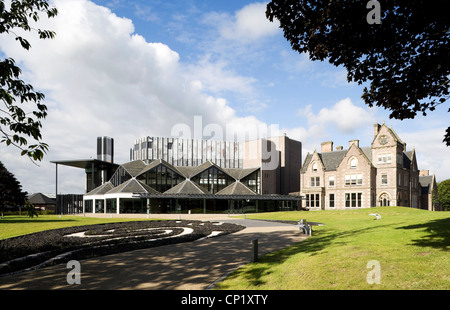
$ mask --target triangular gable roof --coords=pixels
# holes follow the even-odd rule
[[[195,168],[192,172],[189,178],[194,177],[199,174],[212,167],[214,167],[227,175],[231,177],[227,171],[223,168],[222,168],[211,161],[208,161],[196,167]]]
[[[40,204],[38,205],[47,204],[54,204],[56,203],[55,199],[50,198],[45,195],[41,193],[35,193],[28,198],[28,201],[34,204]]]
[[[236,181],[223,189],[215,194],[218,195],[257,195],[254,191],[247,187],[245,185],[238,181]]]
[[[163,193],[166,194],[209,194],[208,191],[202,188],[193,182],[189,180],[186,180],[182,182],[171,188],[165,192]]]
[[[354,144],[350,146],[350,148],[347,150],[346,150],[344,155],[341,159],[341,162],[337,165],[339,166],[347,155],[349,151],[351,148],[352,147],[355,147],[360,154],[366,159],[370,166],[371,165],[372,167],[371,154],[371,148],[369,147],[360,148],[360,147]],[[369,155],[370,153],[370,157]]]
[[[260,167],[257,167],[253,168],[225,168],[221,169],[223,170],[230,176],[236,180],[241,180],[254,172],[260,169]]]
[[[105,184],[101,185],[96,188],[95,188],[86,194],[85,195],[85,196],[94,195],[101,195],[106,193],[114,188],[113,184],[110,182],[106,182]]]
[[[177,171],[186,178],[191,178],[195,172],[197,168],[198,167],[184,166],[177,166]]]
[[[146,166],[146,164],[141,160],[135,160],[137,161],[132,161],[121,165],[132,177],[136,177]]]
[[[106,194],[119,193],[143,193],[156,194],[160,194],[159,192],[149,186],[134,178],[131,179],[116,187],[106,193]]]
[[[136,176],[142,175],[150,170],[155,168],[159,166],[159,165],[163,165],[182,176],[184,176],[184,175],[180,170],[179,172],[178,168],[161,159],[157,159],[146,165]]]

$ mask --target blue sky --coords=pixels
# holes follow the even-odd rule
[[[442,142],[445,129],[448,125],[448,104],[425,116],[403,121],[389,119],[389,112],[381,108],[368,108],[361,99],[363,86],[347,83],[345,69],[332,66],[326,62],[312,62],[308,58],[293,51],[275,22],[271,24],[264,16],[266,2],[193,0],[189,1],[55,0],[60,13],[52,21],[42,17],[39,27],[54,30],[58,36],[53,40],[39,40],[30,35],[32,49],[26,53],[11,37],[0,36],[0,52],[16,59],[24,69],[24,78],[46,94],[46,102],[50,114],[44,122],[43,137],[51,148],[43,162],[36,166],[13,149],[0,145],[1,160],[17,177],[28,192],[54,192],[55,170],[51,160],[96,157],[96,136],[108,135],[114,138],[116,162],[127,162],[134,139],[149,135],[168,137],[176,124],[186,124],[192,128],[195,116],[202,116],[202,125],[217,124],[226,130],[227,126],[259,128],[258,134],[284,134],[303,143],[303,157],[326,141],[334,141],[334,145],[348,146],[348,140],[359,139],[362,146],[369,146],[373,138],[373,124],[383,122],[392,127],[407,144],[408,151],[415,147],[418,158],[419,169],[429,169],[440,181],[450,178],[450,150]],[[60,192],[84,192],[83,173],[73,168],[62,168],[60,172]],[[273,124],[278,132],[263,129]]]

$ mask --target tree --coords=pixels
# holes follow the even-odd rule
[[[347,81],[362,84],[370,83],[363,90],[362,98],[369,107],[376,105],[391,111],[390,118],[401,119],[412,119],[419,113],[426,115],[427,111],[433,111],[439,105],[447,102],[450,97],[449,91],[450,57],[450,16],[445,9],[447,1],[399,0],[369,1],[353,0],[272,0],[267,6],[266,16],[271,21],[278,19],[286,37],[294,50],[300,53],[309,53],[310,60],[327,60],[335,66],[344,66],[347,70]],[[443,142],[450,147],[450,127],[447,128]]]
[[[48,145],[42,141],[41,129],[42,125],[41,120],[47,116],[47,106],[41,102],[45,97],[43,93],[35,91],[32,85],[26,83],[20,79],[21,70],[15,63],[13,58],[0,59],[0,98],[3,103],[3,107],[0,107],[0,128],[1,138],[0,143],[6,143],[7,146],[12,145],[20,149],[22,156],[26,155],[34,161],[41,160],[48,149]],[[29,50],[31,46],[28,40],[21,36],[16,34],[18,29],[26,31],[36,31],[40,39],[46,39],[55,37],[55,32],[47,30],[35,29],[30,26],[29,19],[38,22],[40,13],[45,13],[49,19],[57,15],[57,9],[50,7],[46,0],[12,0],[9,9],[5,4],[4,0],[0,0],[0,33],[12,34],[25,50]],[[26,111],[24,105],[30,102],[32,106],[31,111]],[[28,137],[32,138],[37,142],[34,144],[28,144]],[[17,99],[20,103],[16,104]]]
[[[437,203],[441,204],[444,211],[450,211],[450,178],[446,180],[438,183],[437,186],[437,198],[435,199],[435,203]]]
[[[6,206],[21,206],[25,205],[27,193],[22,191],[22,188],[19,181],[15,177],[15,176],[6,169],[2,162],[0,162],[0,206],[1,216],[3,216],[4,208]]]

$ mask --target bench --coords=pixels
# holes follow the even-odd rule
[[[312,236],[312,226],[322,226],[326,224],[315,222],[309,222],[304,219],[300,219],[297,225],[294,226],[299,227],[299,231],[303,233],[304,234]]]

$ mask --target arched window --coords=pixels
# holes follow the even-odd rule
[[[355,169],[357,166],[358,162],[356,158],[352,158],[350,161],[350,167],[351,169]]]
[[[380,199],[379,200],[380,206],[390,206],[390,198],[388,194],[386,193],[384,193],[380,195]]]
[[[314,171],[314,172],[318,170],[318,167],[317,162],[314,162],[312,165],[312,171]]]

